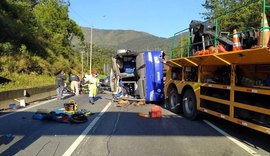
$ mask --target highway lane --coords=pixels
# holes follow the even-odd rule
[[[88,100],[87,95],[79,95],[81,96],[72,97],[62,101],[55,100],[21,112],[7,116],[2,119],[0,115],[0,132],[1,138],[0,145],[0,151],[1,155],[13,155],[17,153],[19,155],[62,155],[69,146],[80,134],[94,118],[95,115],[89,117],[89,122],[82,124],[71,124],[59,123],[52,121],[40,121],[32,119],[32,115],[39,109],[44,109],[53,110],[58,109],[63,107],[63,103],[67,102],[71,99],[74,99],[78,104],[79,109],[83,108],[89,110],[93,112],[99,112],[108,102],[105,96],[101,97],[104,99],[99,99],[95,105],[88,104]]]
[[[138,155],[142,156],[153,155],[165,155],[163,156],[171,155],[210,156],[225,155],[246,156],[251,155],[215,130],[203,122],[199,121],[192,122],[178,115],[176,115],[166,110],[163,110],[164,117],[161,119],[143,118],[138,116],[138,112],[146,112],[150,110],[151,105],[140,107],[131,106],[125,107],[110,107],[110,108],[99,123],[93,129],[79,145],[73,153],[73,155],[116,155],[125,155],[134,156]]]
[[[195,121],[190,121],[178,115],[172,113],[163,109],[163,118],[159,119],[145,118],[138,116],[139,112],[147,113],[152,105],[140,106],[138,107],[131,105],[123,107],[117,107],[116,103],[109,104],[111,96],[102,94],[95,105],[89,105],[87,95],[82,95],[75,97],[70,97],[79,103],[79,109],[84,108],[97,113],[89,118],[89,122],[82,124],[67,124],[54,122],[33,120],[32,116],[37,109],[46,109],[53,110],[62,107],[63,103],[69,100],[61,101],[54,100],[36,107],[1,118],[0,115],[0,151],[1,155],[61,155],[65,154],[78,155],[110,155],[114,156],[123,155],[178,155],[197,156],[201,155],[214,156],[219,155],[234,156],[248,156],[252,155],[242,148],[221,134],[201,120]],[[259,148],[254,146],[247,146],[258,155],[270,155],[266,148]],[[108,108],[101,116],[100,112],[107,106]]]
[[[253,130],[246,127],[235,124],[219,118],[208,115],[203,117],[203,119],[209,121],[224,131],[224,132],[240,141],[250,148],[257,152],[258,154],[264,156],[270,156],[270,135]]]

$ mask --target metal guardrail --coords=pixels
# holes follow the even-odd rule
[[[27,102],[25,103],[30,103],[36,101],[38,101],[44,99],[50,98],[55,95],[56,95],[56,86],[54,85],[51,85],[47,86],[37,87],[24,89],[12,90],[8,91],[0,92],[0,110],[9,108],[9,104],[17,103],[18,101],[18,99],[23,99]]]
[[[52,91],[56,90],[56,86],[54,85],[51,85],[47,86],[37,87],[24,89],[12,90],[8,91],[0,92],[0,101],[2,101],[16,98],[23,97],[29,97],[33,95],[43,93]]]

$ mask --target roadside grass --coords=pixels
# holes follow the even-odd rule
[[[0,92],[4,91],[20,89],[30,88],[43,86],[55,84],[55,78],[56,77],[47,75],[29,74],[31,75],[26,74],[22,74],[12,73],[14,74],[2,75],[0,73],[0,76],[10,80],[10,82],[2,83],[0,83]]]
[[[55,84],[55,76],[44,75],[32,74],[25,74],[11,73],[13,74],[3,75],[0,74],[0,77],[2,77],[5,79],[7,79],[11,81],[6,83],[0,82],[0,92],[11,90],[22,89],[37,87],[51,85]],[[99,75],[99,79],[106,77],[106,75]],[[67,83],[68,81],[68,76],[66,81]]]

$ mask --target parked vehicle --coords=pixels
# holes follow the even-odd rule
[[[99,87],[98,85],[99,91],[99,92],[110,91],[111,91],[110,82],[110,76],[106,76],[105,78],[101,78],[99,81]]]

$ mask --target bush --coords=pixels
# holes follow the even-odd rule
[[[3,42],[5,43],[0,43],[0,53],[2,54],[6,53],[4,54],[9,54],[13,52],[14,50],[14,46],[9,42]]]
[[[3,77],[7,79],[11,80],[11,82],[3,84],[0,84],[0,92],[3,91],[11,90],[16,89],[22,89],[36,87],[42,86],[51,85],[55,83],[55,78],[54,76],[44,75],[34,74],[36,73],[28,74],[21,74],[15,73],[6,75],[2,75],[2,72],[0,76],[1,77]]]

